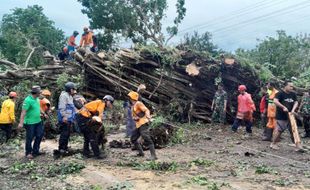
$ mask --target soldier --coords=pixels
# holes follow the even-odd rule
[[[305,131],[303,138],[310,138],[310,97],[309,92],[305,92],[303,97],[302,98],[301,106],[299,108],[298,112],[301,113],[301,114],[303,118],[303,123]]]
[[[223,85],[221,84],[218,85],[218,90],[217,90],[213,99],[211,108],[213,111],[212,117],[212,121],[215,122],[219,123],[224,124],[226,119],[226,115],[227,99],[227,94],[225,90],[223,89]]]

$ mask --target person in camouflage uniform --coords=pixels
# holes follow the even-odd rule
[[[299,108],[299,114],[300,112],[303,118],[303,123],[305,131],[305,136],[304,134],[303,138],[310,138],[310,97],[309,92],[306,92],[302,98],[301,106]]]
[[[213,99],[211,108],[213,111],[212,117],[212,121],[215,122],[224,124],[226,119],[226,114],[227,98],[227,94],[225,90],[223,89],[223,85],[221,84],[218,85],[218,90],[217,90]]]

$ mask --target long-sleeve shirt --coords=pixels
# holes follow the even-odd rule
[[[80,109],[79,114],[80,114],[85,117],[89,118],[95,115],[97,115],[102,118],[103,117],[103,113],[105,109],[105,103],[101,100],[94,100],[96,101],[92,101],[84,105],[83,108]]]
[[[255,105],[251,97],[251,95],[245,92],[244,94],[240,94],[238,97],[238,112],[245,113],[245,112],[254,111],[256,110]]]
[[[15,122],[15,104],[13,100],[12,99],[8,99],[6,100],[2,103],[2,104],[0,116],[0,123],[3,124],[10,124]]]
[[[73,121],[75,114],[75,109],[73,102],[73,97],[67,92],[63,91],[60,96],[59,98],[58,109],[58,121],[61,122],[62,122],[63,118],[67,118],[68,121],[71,122]]]

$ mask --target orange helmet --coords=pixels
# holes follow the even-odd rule
[[[51,92],[48,90],[46,89],[42,91],[41,94],[45,96],[51,96]]]
[[[9,97],[12,98],[16,98],[17,97],[17,93],[12,91],[12,92],[9,93]]]
[[[239,91],[243,91],[247,90],[246,86],[244,85],[239,85],[238,90]]]
[[[139,94],[136,92],[132,91],[128,93],[128,96],[133,100],[138,101],[139,97]]]

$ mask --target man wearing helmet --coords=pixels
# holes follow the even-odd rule
[[[0,128],[5,131],[6,135],[6,143],[11,136],[11,135],[13,123],[15,123],[15,104],[17,97],[17,93],[15,92],[10,92],[9,95],[9,99],[5,100],[2,104],[0,116]]]
[[[40,115],[41,115],[39,97],[41,92],[41,88],[38,86],[33,86],[31,90],[31,95],[30,95],[24,100],[21,114],[20,118],[20,122],[18,126],[18,128],[22,128],[24,126],[26,130],[26,141],[25,146],[26,152],[26,156],[29,160],[33,158],[33,156],[37,156],[41,154],[39,150],[40,148],[40,144],[44,133]],[[34,142],[32,146],[32,144],[34,138]]]
[[[83,154],[86,157],[90,157],[90,154],[89,143],[91,147],[94,154],[95,158],[99,159],[103,159],[107,156],[101,154],[99,149],[98,134],[101,132],[102,128],[102,124],[103,114],[106,107],[110,108],[111,109],[113,105],[114,99],[111,95],[107,95],[101,100],[95,100],[85,104],[79,111],[76,118],[78,124],[80,129],[83,134],[84,137]]]
[[[59,98],[58,108],[57,112],[58,118],[58,122],[60,126],[60,127],[59,150],[61,154],[68,152],[68,145],[70,134],[70,130],[71,126],[73,123],[76,110],[73,103],[73,95],[76,94],[76,85],[72,82],[67,82],[65,85],[65,91],[62,91],[62,92]]]
[[[138,151],[138,156],[144,156],[144,153],[141,145],[138,141],[139,137],[141,136],[144,140],[145,142],[148,146],[150,150],[151,156],[150,160],[156,160],[157,158],[155,151],[155,147],[153,142],[150,136],[149,127],[149,123],[151,118],[149,109],[140,101],[139,100],[139,95],[137,92],[131,91],[128,95],[130,99],[132,107],[132,115],[135,122],[136,126],[131,136],[131,142],[134,144]]]
[[[51,104],[49,99],[51,95],[51,92],[48,90],[46,89],[41,92],[40,101],[41,115],[42,121],[44,128],[45,134],[43,135],[47,138],[51,138],[50,129],[51,131],[51,123],[49,118],[49,114],[51,111]]]
[[[246,92],[246,86],[244,85],[240,85],[238,88],[239,93],[240,93],[238,97],[238,106],[237,115],[235,120],[232,126],[232,130],[233,132],[237,132],[237,130],[241,123],[241,121],[244,121],[246,126],[246,133],[251,136],[252,132],[253,112],[254,111],[256,110],[255,105],[252,99],[250,94]]]

